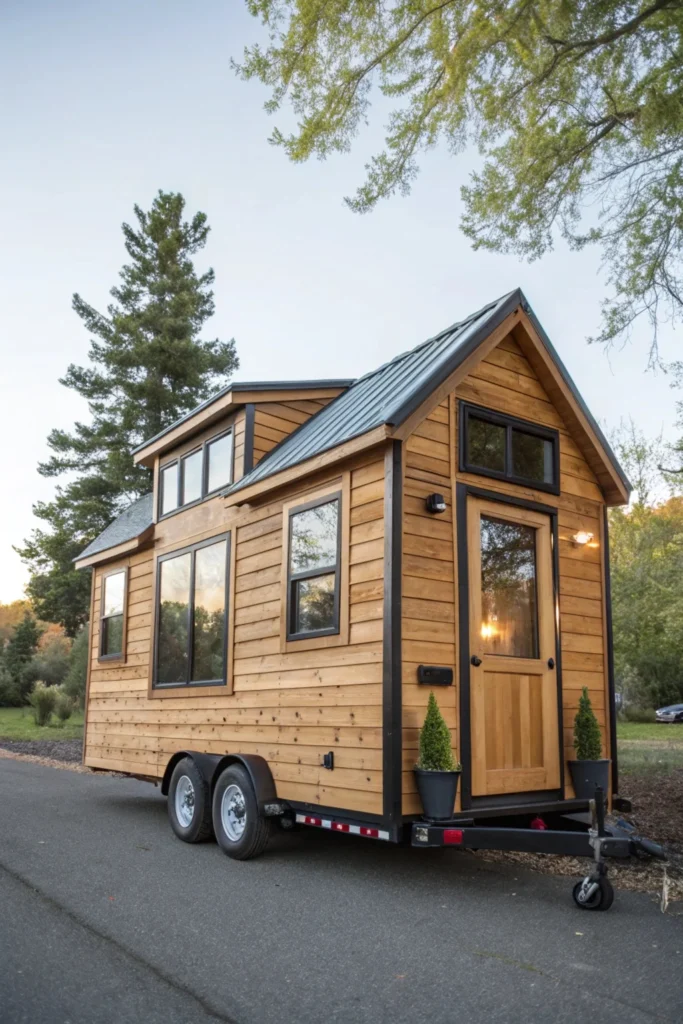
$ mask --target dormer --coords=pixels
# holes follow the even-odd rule
[[[284,382],[234,382],[197,408],[133,451],[134,462],[154,470],[154,522],[213,497],[253,469],[264,456],[353,383],[350,379]]]

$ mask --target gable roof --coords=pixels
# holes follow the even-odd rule
[[[526,312],[567,386],[603,447],[626,490],[630,492],[630,485],[601,431],[577,390],[571,378],[520,289],[516,289],[359,379],[265,455],[256,467],[223,493],[231,494],[336,447],[383,424],[399,427],[444,380],[458,368],[498,326],[520,306]]]
[[[96,538],[82,551],[74,561],[81,561],[109,549],[137,538],[153,525],[153,494],[149,493],[139,498],[130,505]]]
[[[210,408],[222,398],[233,393],[237,396],[241,393],[311,390],[344,389],[354,383],[354,379],[321,379],[311,380],[231,382],[202,403],[176,420],[153,436],[145,440],[131,452],[134,457],[156,443],[199,414]]]

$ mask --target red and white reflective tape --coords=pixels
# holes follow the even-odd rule
[[[364,837],[384,840],[389,841],[389,832],[373,827],[351,824],[345,822],[341,822],[310,815],[300,814],[296,813],[296,822],[300,824],[329,829],[333,831],[357,835]]]

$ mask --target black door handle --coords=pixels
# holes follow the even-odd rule
[[[479,667],[482,663],[482,659],[475,655],[474,654],[471,658],[471,662],[472,666],[477,667]]]
[[[549,669],[551,669],[551,670],[555,668],[555,660],[551,657],[550,659],[549,657],[547,664]]]

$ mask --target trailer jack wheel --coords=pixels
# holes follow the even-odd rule
[[[614,899],[614,890],[606,875],[601,875],[597,878],[590,875],[574,886],[572,894],[576,905],[583,910],[598,910],[607,911],[611,906]]]

